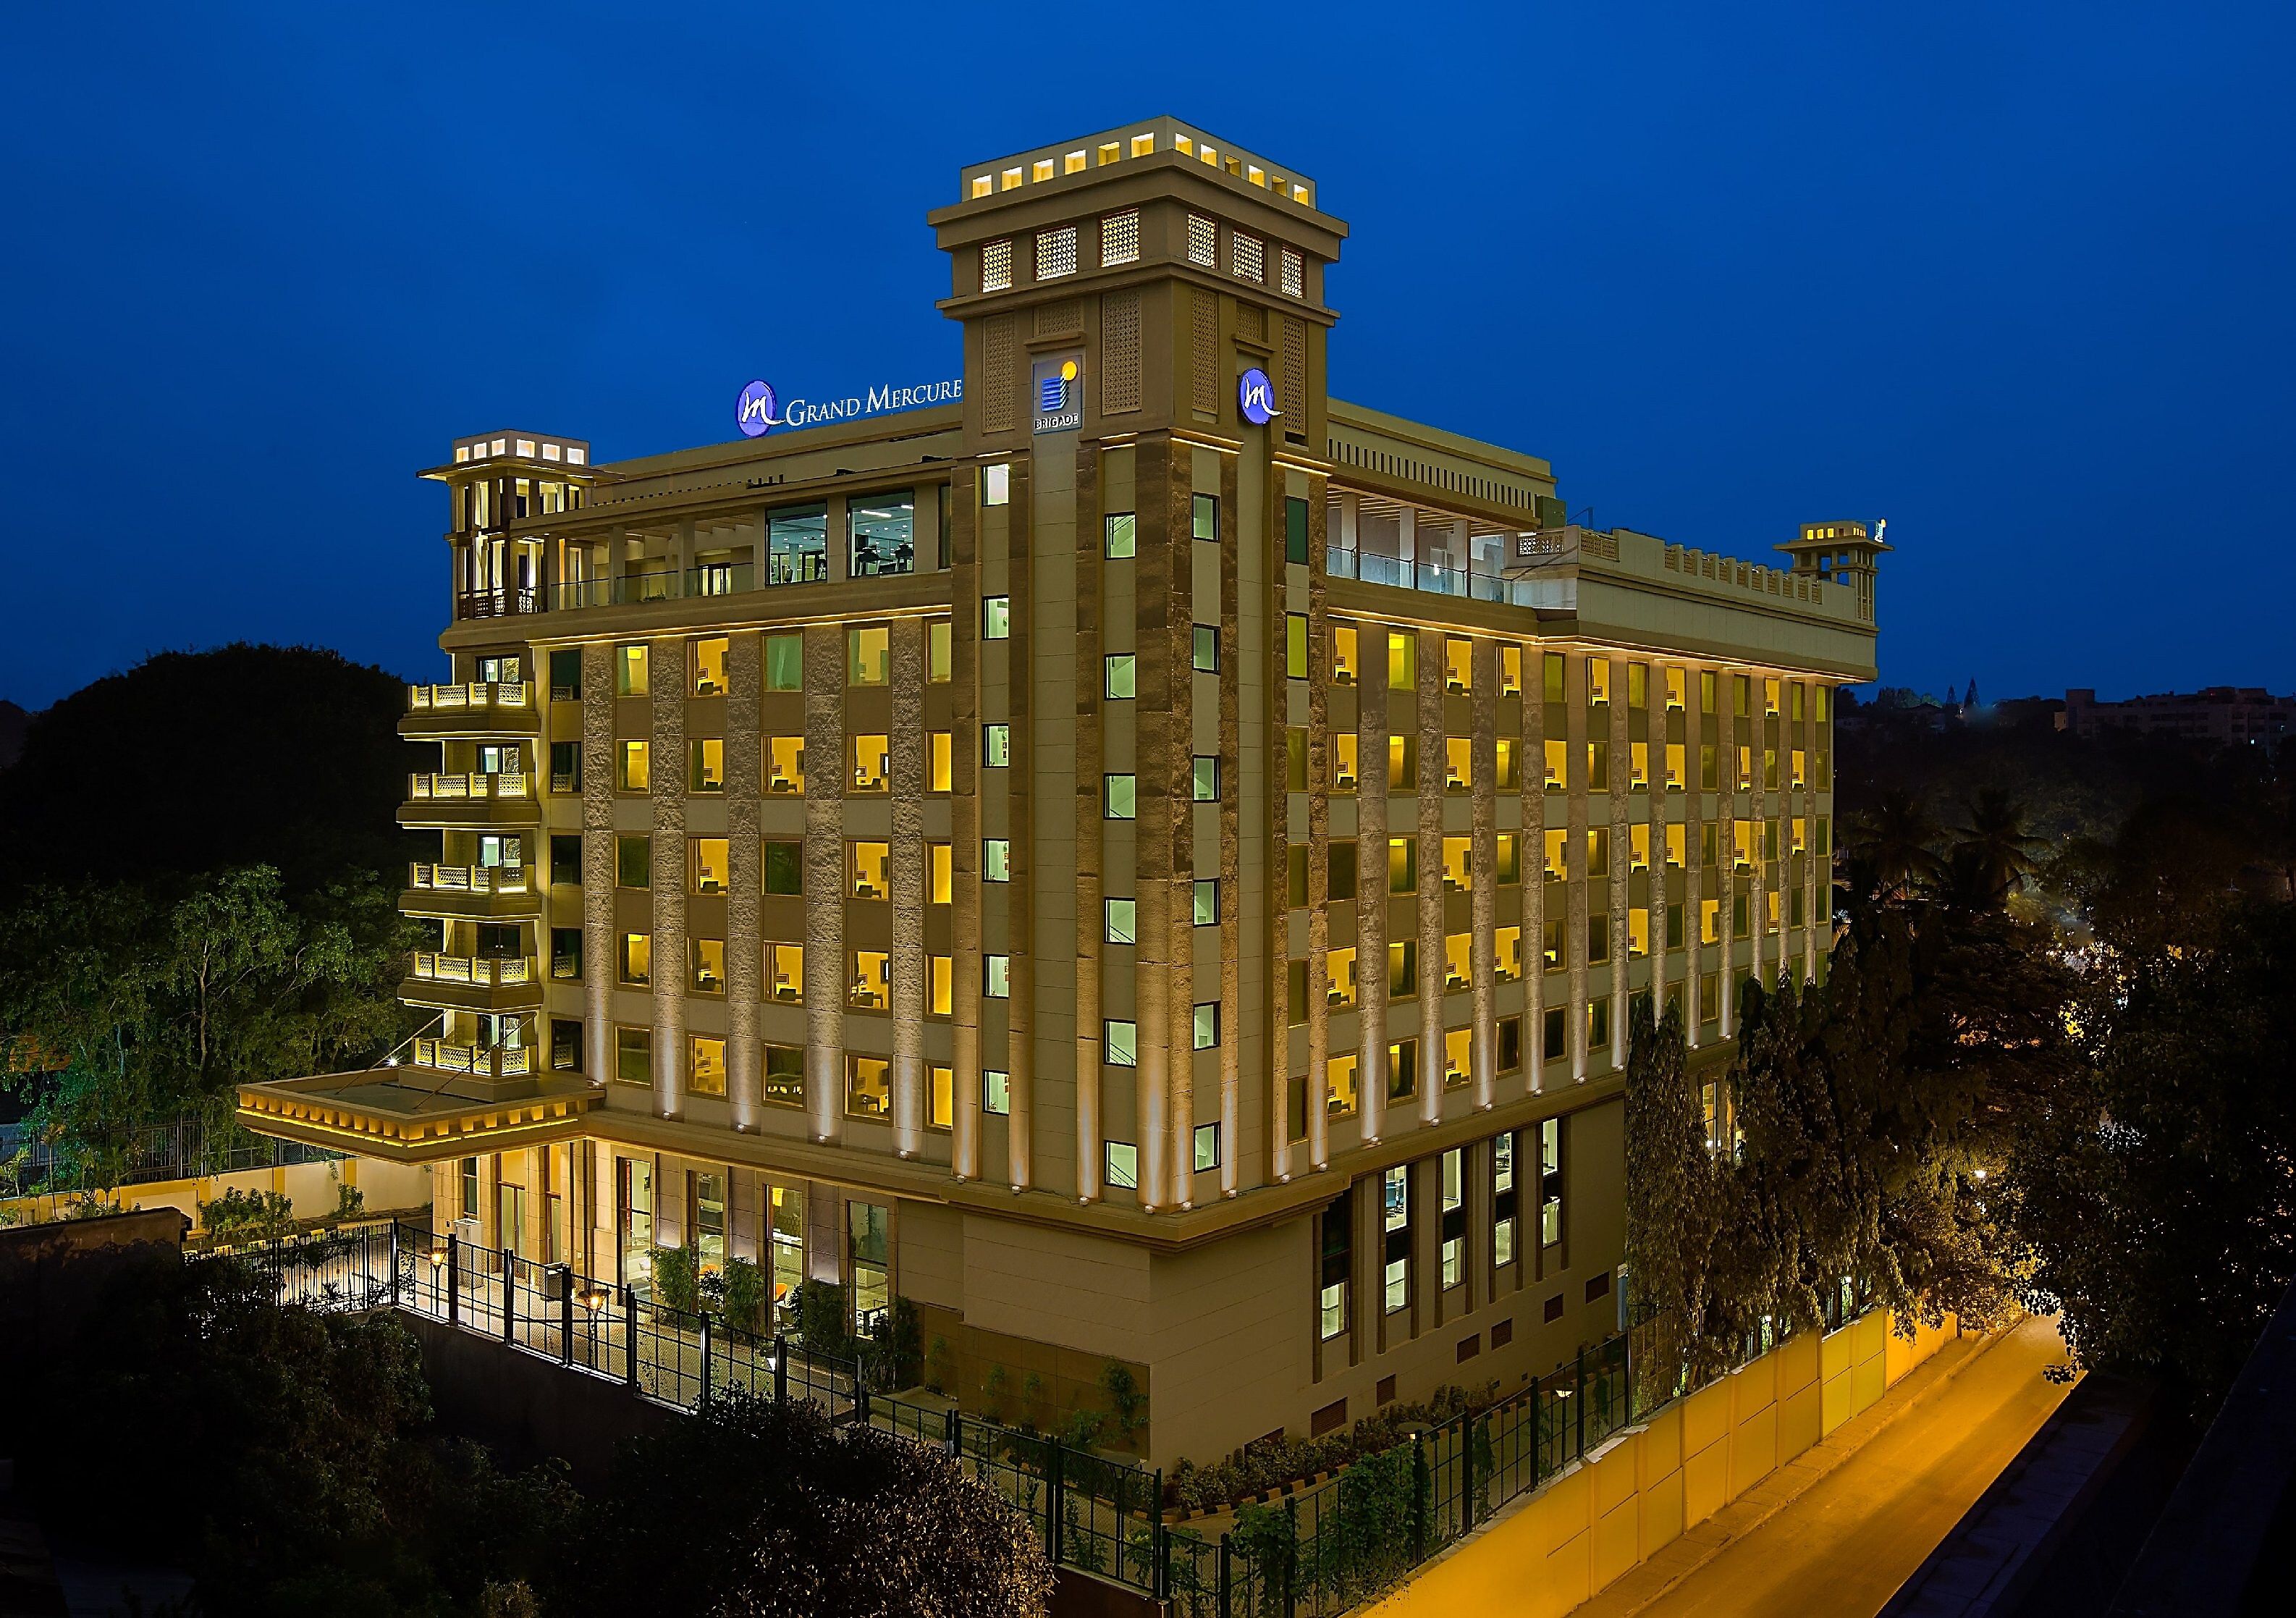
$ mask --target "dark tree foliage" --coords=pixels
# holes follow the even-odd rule
[[[839,1430],[811,1403],[779,1406],[727,1389],[702,1416],[631,1445],[617,1464],[614,1486],[593,1504],[562,1575],[545,1595],[550,1614],[676,1613],[699,1618],[1031,1618],[1044,1609],[1053,1581],[1041,1549],[1026,1524],[989,1488],[967,1477],[941,1452],[865,1426]]]
[[[2100,948],[2073,1014],[2090,1058],[2061,1101],[2040,1119],[2024,1164],[2022,1221],[2038,1261],[2031,1293],[2036,1308],[2061,1308],[2062,1330],[2079,1364],[2161,1378],[2180,1399],[2204,1407],[2227,1389],[2296,1271],[2296,908],[2284,903],[2243,901],[2168,948]]]
[[[1730,1327],[1709,1319],[1714,1246],[1722,1236],[1723,1170],[1708,1145],[1701,1093],[1687,1071],[1685,1042],[1677,1005],[1669,1001],[1662,1019],[1654,1023],[1647,1000],[1638,998],[1632,1006],[1625,1103],[1626,1261],[1637,1316],[1649,1318],[1648,1350],[1639,1360],[1649,1379],[1640,1392],[1644,1403],[1653,1404],[1673,1394],[1683,1374],[1700,1383],[1723,1367],[1718,1348],[1730,1335]]]
[[[353,871],[389,872],[422,855],[422,841],[395,825],[407,772],[433,765],[396,734],[406,694],[398,678],[324,649],[236,644],[205,652],[157,653],[128,670],[96,681],[31,718],[20,758],[0,774],[0,891],[30,881],[159,883],[235,866],[268,865],[279,869],[292,896],[346,880]]]
[[[117,1276],[83,1329],[78,1350],[18,1411],[29,1440],[17,1450],[68,1531],[192,1571],[201,1611],[263,1615],[479,1613],[488,1589],[530,1580],[571,1532],[575,1497],[554,1469],[505,1476],[474,1446],[433,1435],[415,1339],[390,1315],[330,1314],[275,1303],[272,1280],[227,1260],[184,1265],[168,1256]],[[141,1510],[119,1490],[119,1466],[129,1461],[139,1474],[184,1481],[160,1509]]]

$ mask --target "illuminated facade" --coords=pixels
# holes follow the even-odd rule
[[[1148,1390],[1152,1458],[1210,1458],[1278,1427],[1317,1433],[1447,1383],[1519,1382],[1615,1329],[1622,1222],[1620,1075],[1632,998],[1677,998],[1705,1057],[1726,1048],[1742,979],[1821,970],[1827,937],[1832,687],[1873,676],[1872,540],[1794,541],[1783,568],[1568,523],[1544,461],[1326,398],[1324,279],[1346,234],[1304,177],[1168,119],[963,171],[957,201],[933,214],[964,342],[960,400],[604,464],[579,440],[512,431],[460,440],[430,477],[448,492],[453,684],[414,689],[406,732],[445,744],[445,773],[413,780],[401,822],[441,834],[439,862],[414,868],[404,907],[439,926],[405,995],[439,1017],[406,1066],[243,1090],[252,1128],[433,1166],[439,1228],[629,1282],[657,1244],[840,1283],[863,1320],[898,1294],[919,1305],[930,1359],[972,1408],[1031,1378],[1050,1426],[1119,1361]],[[821,406],[765,391],[748,425],[821,419]]]

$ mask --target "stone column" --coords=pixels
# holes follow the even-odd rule
[[[923,1033],[928,987],[924,931],[927,893],[924,841],[925,754],[925,625],[920,618],[906,617],[894,620],[890,628],[891,727],[890,785],[891,792],[890,900],[893,924],[891,984],[894,1041],[892,1109],[896,1150],[904,1157],[914,1156],[922,1143]]]
[[[612,645],[591,641],[580,647],[582,703],[582,841],[581,903],[586,1057],[591,1080],[603,1083],[615,1077],[612,999],[617,975],[614,926],[615,851],[613,829],[616,705]],[[545,878],[548,877],[546,844],[542,855]]]
[[[686,1078],[685,999],[688,973],[686,914],[686,853],[684,806],[687,768],[685,724],[685,646],[681,637],[663,637],[649,642],[649,678],[652,726],[651,765],[652,940],[652,994],[653,1006],[655,1103],[658,1116],[684,1117]]]
[[[803,875],[807,917],[804,1003],[808,1034],[806,1065],[808,1129],[817,1141],[834,1140],[841,1131],[843,1072],[842,1014],[849,991],[844,928],[847,875],[842,801],[848,766],[843,708],[846,645],[841,624],[808,625],[802,652],[807,758]]]
[[[734,1127],[747,1132],[758,1129],[761,1101],[761,1053],[759,1012],[763,986],[760,848],[760,806],[762,775],[760,706],[761,638],[756,631],[740,631],[728,636],[726,759],[728,853],[726,914],[726,1004],[728,1092]]]

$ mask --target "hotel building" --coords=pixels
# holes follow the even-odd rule
[[[963,379],[824,405],[749,390],[743,439],[644,459],[598,462],[584,439],[511,430],[457,439],[442,463],[451,682],[413,688],[405,734],[444,745],[444,773],[412,778],[400,821],[440,836],[403,902],[438,930],[403,993],[434,1019],[398,1066],[242,1089],[241,1118],[257,1130],[431,1167],[439,1229],[636,1284],[657,1245],[758,1262],[783,1296],[807,1277],[840,1283],[857,1323],[914,1300],[934,1373],[972,1407],[1054,1425],[1119,1363],[1148,1392],[1148,1457],[1208,1460],[1275,1429],[1317,1433],[1444,1384],[1520,1383],[1618,1328],[1627,1012],[1637,996],[1679,1002],[1702,1063],[1726,1055],[1744,980],[1821,973],[1828,940],[1833,687],[1874,677],[1875,541],[1857,523],[1805,524],[1775,566],[1570,522],[1546,461],[1327,396],[1328,277],[1347,234],[1308,177],[1184,123],[1160,119],[968,168],[931,224],[947,259]]]

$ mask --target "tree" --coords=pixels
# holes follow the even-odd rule
[[[164,908],[143,889],[125,885],[36,889],[16,908],[0,913],[0,1048],[10,1055],[1,1081],[34,1102],[29,1121],[79,1170],[83,1182],[106,1189],[121,1182],[144,1127],[191,1115],[225,1130],[236,1084],[291,1077],[381,1055],[405,1031],[407,1018],[394,998],[407,932],[379,887],[313,894],[304,914],[290,908],[276,872],[257,867],[221,873]]]
[[[1938,881],[1944,870],[1936,850],[1941,833],[1916,797],[1895,787],[1882,793],[1871,809],[1857,816],[1849,828],[1865,862],[1871,867],[1882,895],[1901,900],[1916,890]]]
[[[1684,1376],[1701,1382],[1714,1371],[1718,1358],[1709,1334],[1710,1265],[1719,1227],[1721,1174],[1709,1146],[1701,1096],[1688,1074],[1679,1006],[1671,1001],[1655,1025],[1647,1001],[1636,999],[1630,1013],[1625,1108],[1626,1226],[1625,1257],[1636,1316],[1649,1319],[1641,1350],[1647,1376],[1640,1393],[1652,1405],[1677,1392]]]
[[[396,826],[407,770],[431,768],[396,731],[407,699],[398,678],[323,649],[237,644],[203,652],[157,653],[132,669],[96,681],[31,718],[20,757],[0,775],[0,891],[37,883],[131,882],[158,885],[164,903],[173,883],[226,866],[272,866],[296,897],[345,881],[353,871],[393,872],[422,855],[421,839]],[[149,792],[166,798],[165,834],[154,835]],[[147,792],[122,790],[128,764]]]
[[[988,1486],[966,1476],[947,1455],[865,1425],[838,1429],[816,1404],[779,1404],[727,1388],[701,1415],[631,1444],[616,1467],[612,1486],[588,1508],[566,1564],[546,1593],[545,1611],[571,1614],[683,1613],[706,1618],[883,1618],[931,1613],[955,1618],[1034,1618],[1049,1597],[1052,1573],[1029,1525]],[[696,1487],[667,1487],[664,1480],[686,1480]]]
[[[2043,850],[2042,841],[2028,834],[2025,810],[2008,793],[1994,787],[1980,791],[1967,807],[1967,824],[1956,831],[1952,859],[1968,874],[1973,891],[1972,896],[1980,908],[2005,905],[2039,868]]]
[[[2187,1406],[2204,1409],[2228,1387],[2296,1270],[2296,1096],[2289,1057],[2296,1041],[2296,908],[2253,900],[2231,907],[2203,940],[2150,948],[2104,939],[2073,1011],[2087,1061],[2034,1133],[2022,1166],[2021,1220],[2036,1258],[2028,1299],[2036,1309],[2057,1309],[2076,1364],[2161,1378]]]

